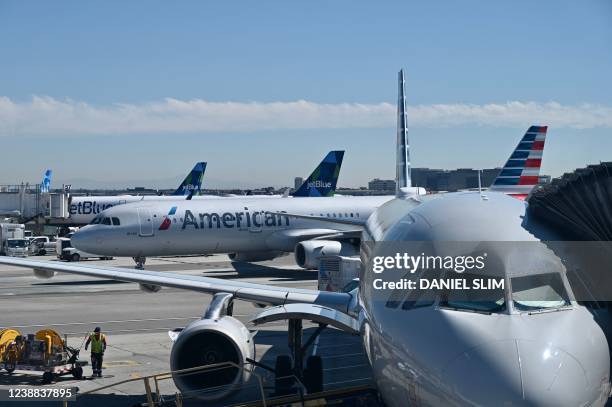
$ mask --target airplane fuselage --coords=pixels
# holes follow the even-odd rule
[[[109,256],[147,256],[272,251],[292,252],[297,242],[327,234],[356,229],[354,225],[340,225],[336,223],[303,219],[280,214],[286,212],[302,215],[326,216],[332,219],[366,220],[378,206],[392,198],[388,196],[364,197],[280,198],[232,198],[187,200],[154,200],[131,203],[111,208],[101,213],[98,218],[111,218],[108,225],[100,223],[86,226],[73,235],[73,245],[79,249]],[[113,225],[112,218],[118,219],[119,225]]]
[[[387,405],[393,406],[416,405],[430,406],[447,405],[604,405],[610,392],[608,344],[604,333],[588,310],[572,301],[563,307],[526,312],[519,309],[509,288],[502,295],[503,306],[492,313],[446,306],[441,294],[419,303],[406,292],[395,290],[376,292],[373,282],[381,275],[369,272],[367,266],[361,271],[359,292],[361,333],[377,386]],[[525,203],[500,193],[490,192],[485,200],[477,193],[458,193],[435,196],[419,205],[411,201],[394,200],[382,205],[369,220],[364,231],[362,259],[366,265],[387,248],[383,245],[393,242],[399,248],[420,242],[493,242],[486,250],[489,256],[509,259],[508,264],[519,264],[519,269],[529,263],[527,254],[519,251],[513,255],[503,240],[544,246],[532,233],[541,226],[530,222]],[[557,273],[571,291],[562,271],[551,268],[546,272]],[[507,268],[506,273],[518,272]]]

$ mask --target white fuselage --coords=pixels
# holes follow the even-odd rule
[[[280,198],[276,199],[247,197],[191,200],[145,200],[110,208],[98,216],[119,219],[119,225],[92,224],[84,227],[73,236],[73,245],[82,250],[112,256],[144,256],[273,251],[293,252],[296,242],[348,230],[360,230],[357,226],[305,219],[279,214],[284,212],[300,215],[326,216],[332,219],[365,220],[379,206],[393,197],[387,196],[367,197]]]

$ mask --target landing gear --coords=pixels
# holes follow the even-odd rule
[[[285,355],[281,355],[277,357],[275,368],[275,390],[277,395],[290,394],[296,377],[302,382],[308,393],[314,393],[323,391],[323,366],[321,357],[316,355],[309,356],[306,361],[306,366],[304,369],[304,358],[309,348],[327,325],[322,323],[308,339],[306,343],[302,344],[303,334],[303,329],[302,320],[298,319],[289,319],[288,334],[288,344],[293,356]]]
[[[144,270],[144,265],[146,261],[146,257],[142,256],[141,256],[132,257],[136,264],[135,266],[135,269],[140,270]]]

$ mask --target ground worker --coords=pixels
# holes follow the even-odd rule
[[[105,335],[101,333],[101,327],[96,327],[93,333],[90,334],[85,344],[85,351],[91,342],[91,358],[92,368],[93,372],[92,377],[102,377],[102,370],[103,356],[107,346],[106,339]]]

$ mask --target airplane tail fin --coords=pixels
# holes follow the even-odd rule
[[[48,168],[45,172],[43,179],[40,186],[40,192],[45,193],[46,193],[50,192],[51,184],[52,170]]]
[[[296,197],[321,197],[332,196],[335,192],[338,178],[343,159],[344,151],[330,151],[317,167],[295,192],[290,195]]]
[[[177,196],[188,196],[199,195],[204,174],[206,167],[207,162],[198,162],[172,195]]]
[[[545,140],[547,132],[547,126],[531,126],[527,131],[494,181],[488,190],[502,192],[511,195],[519,199],[525,199],[538,183]]]

